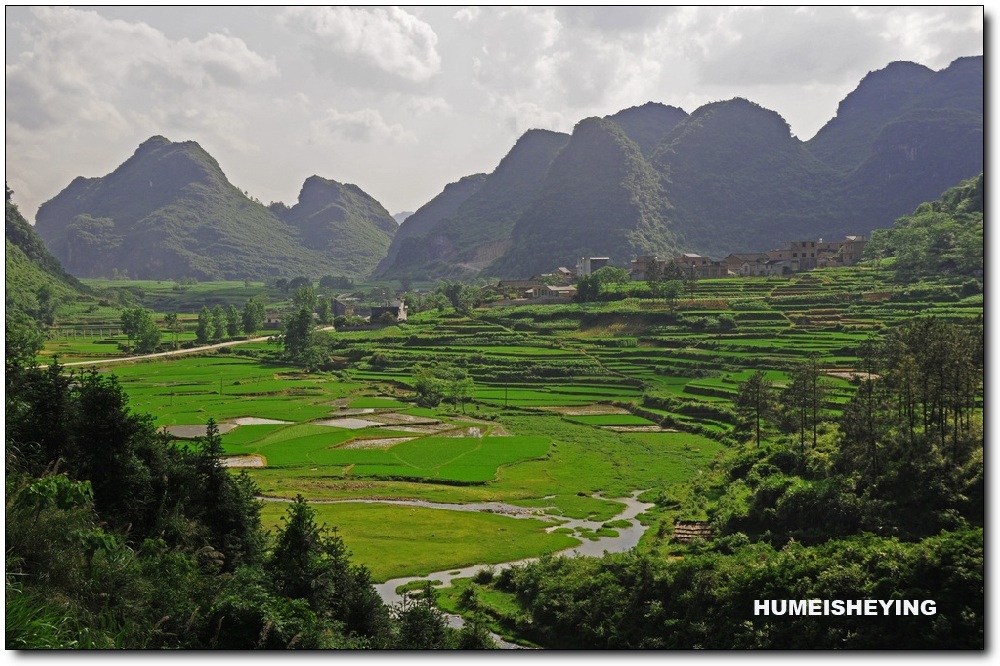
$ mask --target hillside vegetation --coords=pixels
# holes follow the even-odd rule
[[[320,275],[334,271],[356,275],[367,274],[384,254],[397,225],[386,210],[354,186],[344,186],[320,179],[310,179],[302,191],[309,200],[290,209],[287,221],[231,185],[215,160],[194,141],[175,143],[157,135],[140,145],[134,155],[109,175],[99,178],[76,178],[66,189],[41,206],[36,217],[37,231],[69,272],[82,277],[110,277],[114,274],[149,279],[176,279],[186,277],[201,279],[261,279],[282,275]],[[322,202],[309,194],[329,197]]]
[[[968,180],[944,193],[938,201],[920,204],[912,214],[898,218],[892,228],[875,230],[865,255],[880,262],[888,258],[887,264],[891,266],[898,281],[907,282],[923,277],[949,275],[982,278],[984,269],[984,179],[982,173],[976,178]]]

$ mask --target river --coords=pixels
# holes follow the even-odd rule
[[[344,500],[312,500],[311,503],[378,503],[457,511],[487,512],[505,515],[515,518],[532,518],[552,521],[553,525],[547,531],[563,528],[599,530],[606,521],[592,521],[584,519],[571,519],[542,513],[541,509],[530,509],[500,502],[469,503],[463,504],[441,503],[419,500],[367,499],[348,499]],[[655,504],[638,501],[638,496],[642,491],[636,490],[628,498],[612,498],[626,506],[612,521],[628,520],[631,526],[614,528],[618,535],[585,539],[578,545],[557,553],[556,556],[601,556],[605,553],[626,552],[636,546],[646,529],[636,518],[638,514],[652,508]],[[407,583],[419,580],[435,580],[441,582],[434,587],[448,587],[455,579],[471,577],[483,569],[490,569],[497,572],[512,566],[534,562],[539,558],[529,558],[505,563],[479,564],[429,573],[425,575],[396,578],[374,586],[385,603],[390,605],[402,602],[403,598],[396,590]],[[459,615],[446,614],[449,626],[460,628],[465,624]],[[520,647],[491,634],[501,648],[516,649]],[[613,499],[594,494],[596,499]],[[288,501],[271,498],[263,498],[272,501]]]

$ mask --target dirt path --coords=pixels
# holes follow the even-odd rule
[[[259,336],[242,340],[236,340],[212,344],[193,348],[173,350],[149,354],[115,358],[61,363],[61,367],[84,366],[129,362],[163,357],[198,353],[220,348],[267,340],[271,335]],[[332,327],[323,327],[315,330],[324,331],[336,330]],[[40,365],[39,368],[46,369],[49,365]]]

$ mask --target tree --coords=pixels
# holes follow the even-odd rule
[[[257,331],[261,329],[265,321],[266,315],[264,303],[258,297],[252,297],[246,301],[242,311],[242,325],[244,332],[248,335],[252,335]]]
[[[36,292],[37,307],[36,318],[39,322],[47,326],[52,326],[55,322],[55,313],[58,301],[53,291],[49,285],[42,285]]]
[[[320,279],[319,284],[321,288],[332,290],[349,290],[354,288],[354,282],[350,277],[326,275]]]
[[[203,306],[198,315],[196,330],[196,343],[203,345],[208,343],[212,333],[212,322],[211,313],[207,306]]]
[[[230,304],[226,311],[226,331],[229,338],[234,338],[240,333],[241,323],[241,318],[240,313],[234,305]]]
[[[319,617],[336,620],[343,623],[348,632],[368,636],[374,636],[385,631],[388,621],[388,612],[375,591],[367,568],[350,564],[350,553],[343,541],[334,531],[316,524],[314,511],[301,495],[297,495],[284,517],[267,567],[280,594],[293,599],[304,599]]]
[[[136,340],[135,351],[139,353],[149,353],[155,350],[159,344],[161,337],[161,333],[150,312],[140,307],[126,309],[121,316],[122,328],[128,338],[130,349],[132,339]]]
[[[221,341],[225,332],[225,315],[221,305],[216,305],[212,310],[212,341]]]
[[[314,323],[312,310],[307,307],[303,307],[295,314],[287,315],[284,324],[284,332],[282,338],[282,343],[286,356],[294,360],[301,360],[310,346]]]
[[[670,280],[662,282],[659,290],[661,297],[663,297],[671,310],[675,310],[679,299],[683,291],[683,282],[679,280]]]
[[[183,332],[184,327],[180,321],[177,313],[168,313],[164,318],[166,328],[172,335],[172,343],[175,350],[178,346],[178,335]]]
[[[394,612],[398,629],[398,647],[408,649],[441,649],[449,647],[448,636],[447,619],[434,603],[432,589],[428,583],[425,594],[415,599],[407,595],[402,603],[395,607]]]
[[[764,371],[758,370],[745,381],[739,384],[735,401],[735,407],[740,418],[741,426],[754,429],[756,445],[760,446],[762,425],[772,412],[774,403],[774,394],[772,384]]]
[[[629,273],[623,269],[611,266],[605,266],[592,273],[592,274],[601,286],[616,284],[624,284],[629,282]]]
[[[293,304],[296,309],[305,307],[313,311],[315,308],[317,297],[314,288],[310,285],[304,285],[296,288],[293,294]]]
[[[435,371],[433,367],[425,365],[418,365],[415,370],[413,383],[414,389],[418,394],[417,401],[419,406],[432,408],[437,406],[444,397],[445,393],[443,383]]]
[[[143,309],[136,306],[136,308],[126,308],[122,313],[120,319],[122,330],[125,334],[127,338],[127,351],[132,350],[132,341],[135,337],[138,331],[139,325],[139,321],[142,315]]]
[[[260,501],[257,497],[258,488],[245,472],[237,476],[231,475],[222,462],[224,451],[218,427],[213,419],[209,419],[204,437],[196,440],[197,449],[195,464],[198,472],[199,488],[194,494],[205,510],[201,518],[209,530],[209,543],[226,557],[223,563],[224,569],[231,571],[241,564],[257,561],[264,546],[260,531]]]
[[[319,299],[316,308],[316,312],[320,323],[326,325],[332,323],[332,313],[329,299],[324,297]]]
[[[793,371],[792,381],[785,390],[782,396],[786,409],[790,412],[797,423],[800,440],[800,450],[804,454],[806,434],[811,428],[813,449],[817,446],[818,434],[818,425],[821,419],[823,407],[828,389],[822,379],[818,356],[814,353]]]
[[[573,299],[578,302],[589,302],[597,300],[601,290],[601,285],[598,279],[592,274],[579,279],[576,284],[577,291]]]
[[[290,280],[287,286],[287,290],[293,291],[297,290],[302,287],[312,287],[312,283],[310,279],[304,276],[300,276]]]
[[[464,368],[452,367],[442,368],[441,374],[445,382],[446,391],[449,398],[456,406],[460,406],[464,414],[465,411],[465,403],[468,398],[473,395],[475,387],[473,379]]]
[[[34,365],[36,356],[43,347],[45,338],[36,321],[25,313],[11,308],[6,311],[5,322],[5,362],[9,375],[12,365],[29,366]]]

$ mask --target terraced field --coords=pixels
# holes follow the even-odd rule
[[[136,411],[149,412],[160,426],[203,426],[211,419],[232,427],[222,436],[224,451],[247,470],[266,496],[288,499],[298,494],[317,501],[404,498],[448,503],[501,502],[567,517],[610,520],[622,506],[614,500],[642,490],[647,498],[678,496],[711,461],[735,422],[732,404],[740,383],[761,369],[780,391],[797,365],[814,354],[825,375],[827,410],[834,413],[851,397],[859,343],[919,313],[955,320],[983,315],[982,296],[960,297],[958,283],[903,290],[885,282],[873,271],[839,269],[782,279],[702,280],[672,309],[662,302],[632,298],[601,303],[509,306],[479,309],[470,316],[434,312],[414,313],[406,323],[374,331],[328,333],[340,370],[307,374],[292,366],[266,361],[276,347],[256,342],[229,353],[123,365],[102,370],[116,374]],[[406,554],[379,550],[380,540],[364,532],[362,516],[391,516],[390,525],[372,525],[372,531],[398,530],[414,543],[409,551],[427,558],[426,569],[454,564],[426,537],[404,530],[405,512],[341,507],[324,511],[351,524],[344,537],[366,564],[387,576],[414,569]],[[415,367],[438,365],[461,369],[473,380],[466,404],[444,402],[434,408],[416,407]],[[510,551],[522,556],[552,551],[574,541],[567,535],[548,534],[544,524],[505,531],[511,517],[493,516],[490,529],[514,536]],[[482,516],[446,516],[469,544]],[[643,519],[654,526],[676,517],[667,502]],[[420,521],[433,522],[436,509],[425,509]]]

